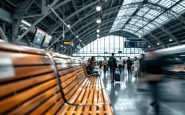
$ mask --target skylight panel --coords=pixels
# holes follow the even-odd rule
[[[142,2],[144,0],[124,0],[123,5],[130,4],[131,3]]]
[[[180,14],[185,12],[185,6],[183,6],[179,4],[175,6],[171,9],[175,12],[177,13],[181,13]],[[184,2],[184,4],[185,4],[185,3]]]
[[[169,8],[176,3],[172,0],[161,0],[158,4],[163,6],[167,8]]]
[[[154,3],[155,4],[159,2],[161,0],[149,0],[150,3]]]

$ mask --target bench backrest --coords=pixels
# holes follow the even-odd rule
[[[78,87],[80,87],[81,82],[85,79],[85,75],[83,66],[79,63],[74,63],[74,60],[72,58],[62,55],[51,53],[55,64],[54,66],[50,56],[44,51],[39,50],[31,48],[4,43],[0,42],[0,114],[38,114],[36,115],[42,114],[51,115],[56,113],[61,107],[64,103],[64,99],[60,91],[60,87],[58,83],[54,69],[57,68],[58,74],[60,78],[62,89],[64,93],[64,97],[68,100],[73,96],[74,91],[76,91]]]

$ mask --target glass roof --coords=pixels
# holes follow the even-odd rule
[[[175,4],[180,0],[148,0],[148,2],[143,4],[140,4],[145,0],[124,0],[123,4],[118,14],[110,31],[111,32],[122,30],[130,32],[135,34],[139,36],[142,36],[159,27],[163,24],[171,20],[170,19],[169,17],[175,16],[173,15],[177,16],[185,12],[185,0],[182,0],[179,4]],[[166,8],[170,12],[164,12]]]

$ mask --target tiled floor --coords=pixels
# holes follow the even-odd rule
[[[102,77],[104,81],[105,86],[109,94],[111,100],[115,115],[155,115],[153,109],[150,105],[151,100],[150,91],[147,85],[140,85],[140,88],[145,90],[137,90],[138,85],[136,85],[135,79],[136,78],[130,75],[128,77],[126,70],[121,74],[121,80],[122,81],[118,82],[111,83],[110,74],[108,73],[104,76],[102,72]],[[163,91],[160,92],[163,98],[163,100],[161,103],[161,114],[159,115],[185,115],[185,83],[181,81],[174,81],[174,80],[169,82],[161,84],[163,87]]]

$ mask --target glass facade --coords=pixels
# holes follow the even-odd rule
[[[78,51],[74,54],[73,55],[73,56],[82,57],[92,57],[90,56],[104,57],[104,56],[106,57],[111,55],[111,53],[115,53],[115,56],[128,57],[128,56],[133,57],[136,55],[138,55],[142,53],[144,53],[144,51],[140,48],[124,48],[124,42],[126,39],[122,37],[118,36],[111,35],[109,36],[103,37],[90,43]],[[118,53],[118,51],[122,51],[122,53]]]

